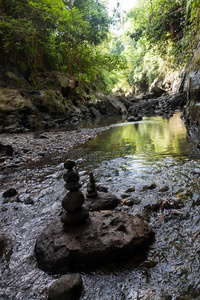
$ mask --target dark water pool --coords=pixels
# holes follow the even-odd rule
[[[93,169],[97,183],[108,187],[109,191],[116,193],[124,201],[117,209],[140,217],[150,224],[155,232],[155,240],[151,247],[145,260],[136,266],[128,257],[125,264],[118,266],[104,267],[88,272],[82,273],[84,288],[81,300],[164,299],[200,299],[200,169],[200,155],[194,152],[188,143],[186,130],[178,112],[173,117],[168,120],[161,117],[148,117],[137,123],[125,123],[114,125],[109,129],[85,144],[69,153],[69,157],[76,159],[81,177],[84,192],[88,179],[88,172]],[[0,263],[1,281],[0,299],[46,300],[48,287],[56,277],[48,275],[38,269],[34,255],[34,246],[36,237],[48,223],[58,215],[61,209],[61,201],[66,192],[62,176],[64,171],[63,164],[59,162],[45,165],[37,165],[33,168],[25,169],[1,176],[2,190],[14,184],[19,192],[20,202],[5,203],[1,197],[1,230],[8,240],[7,250]],[[34,201],[34,205],[24,203],[29,197]]]

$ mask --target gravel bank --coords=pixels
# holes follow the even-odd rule
[[[45,132],[38,134],[34,133],[4,134],[0,134],[0,140],[1,144],[6,145],[12,146],[14,151],[12,156],[0,155],[0,169],[3,170],[9,168],[18,168],[23,166],[27,163],[32,162],[36,162],[41,161],[45,158],[54,159],[67,155],[68,151],[79,144],[81,144],[92,138],[94,138],[96,135],[104,130],[108,129],[108,126],[104,127],[77,130],[69,131]]]

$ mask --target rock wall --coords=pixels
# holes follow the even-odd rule
[[[45,130],[61,126],[70,126],[70,124],[91,117],[99,117],[106,115],[126,114],[127,110],[124,96],[118,94],[110,96],[107,96],[100,93],[96,93],[96,98],[93,102],[88,94],[79,86],[79,82],[75,79],[68,76],[60,72],[48,73],[42,73],[36,74],[33,81],[35,81],[32,85],[23,78],[16,69],[10,66],[0,66],[0,133],[13,133],[40,130]]]
[[[184,116],[187,127],[190,135],[196,140],[197,144],[199,144],[200,140],[200,43],[199,46],[195,54],[184,75],[181,85],[179,89],[183,91],[187,98],[187,102],[185,107],[184,110]]]

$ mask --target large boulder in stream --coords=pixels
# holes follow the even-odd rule
[[[106,95],[102,93],[96,93],[96,97],[98,97],[93,101],[88,102],[87,104],[90,110],[92,109],[90,108],[95,108],[95,113],[96,111],[96,110],[100,112],[101,115],[105,115],[110,116],[121,114],[121,115],[126,114],[127,114],[127,102],[124,96],[119,93],[118,93],[111,95]],[[94,115],[94,112],[91,113]]]
[[[68,226],[64,225],[60,222],[59,217],[54,221],[48,225],[37,239],[35,248],[35,252],[38,264],[42,270],[53,273],[65,273],[69,271],[73,271],[87,268],[93,265],[99,265],[115,261],[119,262],[120,259],[131,258],[129,257],[140,255],[142,250],[145,253],[154,235],[153,231],[147,224],[137,217],[134,217],[128,214],[110,211],[103,211],[99,212],[91,212],[88,220],[84,224],[73,226]]]

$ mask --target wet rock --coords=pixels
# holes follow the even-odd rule
[[[192,205],[193,207],[196,206],[200,206],[200,197],[199,197],[195,200],[194,199]]]
[[[162,209],[180,209],[184,207],[184,203],[183,199],[179,199],[171,198],[173,199],[168,199],[163,202],[161,206]]]
[[[167,192],[169,190],[169,186],[165,186],[159,189],[160,194],[161,193]]]
[[[65,161],[64,166],[65,169],[71,170],[75,167],[76,163],[73,161],[68,159],[68,160]]]
[[[142,264],[145,268],[154,268],[158,263],[158,261],[152,260],[151,261],[147,261]]]
[[[16,189],[12,188],[9,189],[3,193],[3,197],[6,198],[10,198],[16,195],[17,193]]]
[[[134,205],[134,203],[133,199],[126,199],[121,203],[124,205],[130,206],[130,207]]]
[[[39,237],[37,239],[35,249],[36,258],[39,266],[44,271],[56,273],[64,273],[70,270],[86,269],[92,265],[100,265],[108,262],[115,261],[136,255],[147,250],[152,240],[154,233],[150,227],[140,219],[121,212],[105,211],[107,212],[91,212],[88,222],[74,226],[69,226],[66,231],[58,218],[46,227]]]
[[[0,258],[2,256],[6,247],[6,240],[4,236],[0,235]]]
[[[98,191],[101,192],[107,193],[108,192],[108,188],[105,186],[98,185],[97,188]]]
[[[12,156],[14,151],[12,146],[10,145],[3,145],[1,142],[0,144],[0,156]]]
[[[89,217],[89,213],[88,210],[81,207],[81,209],[72,212],[68,211],[68,212],[62,214],[60,220],[61,218],[61,222],[67,225],[78,225],[82,223]],[[66,229],[67,231],[67,226]]]
[[[82,287],[82,279],[80,274],[69,274],[71,275],[67,275],[63,276],[54,282],[50,287],[48,293],[48,299],[51,300],[75,300],[79,299],[81,293]]]
[[[21,201],[20,197],[17,196],[19,195],[15,195],[15,196],[9,198],[5,198],[3,201],[3,204],[10,203],[23,203],[23,201]]]
[[[7,133],[9,133],[13,134],[18,133],[25,132],[25,128],[16,123],[17,124],[14,124],[4,127],[4,131]]]
[[[38,153],[38,155],[43,157],[47,154],[45,152],[42,152]]]
[[[75,190],[77,191],[70,191],[64,198],[62,202],[62,204],[63,208],[67,211],[75,211],[81,208],[81,207],[84,202],[84,197],[83,193],[79,190]]]
[[[65,188],[71,191],[71,192],[76,191],[83,186],[78,182],[70,182],[65,184]]]
[[[96,187],[95,178],[94,180],[93,172],[90,172],[89,174],[90,180],[89,178],[89,183],[87,185],[87,197],[90,198],[94,198],[98,196],[97,190]]]
[[[188,212],[184,212],[179,210],[170,210],[166,212],[164,216],[164,221],[167,222],[173,220],[173,221],[176,220],[176,221],[187,220],[189,215]]]
[[[176,199],[179,200],[184,200],[191,199],[193,196],[193,192],[189,190],[182,190],[182,191],[180,190],[179,192],[175,194]]]
[[[105,210],[109,209],[113,209],[116,207],[120,204],[120,200],[113,194],[109,193],[99,192],[97,196],[97,197],[91,199],[86,197],[84,205],[88,210],[93,211]]]
[[[45,134],[41,134],[37,137],[40,139],[48,139],[48,138]]]
[[[11,163],[9,165],[9,163],[4,166],[7,168],[19,168],[22,164],[23,166],[23,163],[19,164]]]
[[[124,193],[120,195],[122,199],[125,199],[129,197],[129,193]]]
[[[0,163],[3,163],[7,160],[3,157],[1,158],[0,159]]]
[[[157,212],[160,208],[162,205],[162,201],[160,200],[158,200],[153,203],[148,204],[144,206],[144,210],[147,212]]]
[[[136,197],[132,198],[132,199],[134,203],[134,205],[138,205],[139,204],[143,201],[142,200]]]
[[[143,191],[148,190],[156,189],[157,187],[158,186],[154,183],[151,183],[153,184],[143,186]]]
[[[64,175],[63,177],[66,182],[65,186],[69,191],[62,201],[62,205],[66,212],[63,213],[60,219],[62,223],[66,225],[70,224],[72,225],[79,224],[83,222],[85,222],[89,215],[88,211],[87,210],[82,208],[85,198],[83,194],[79,189],[82,185],[79,182],[79,177],[80,179],[78,172],[73,170],[76,164],[74,161],[68,159],[68,160],[65,161],[64,166],[68,171]]]
[[[140,116],[131,116],[127,118],[128,123],[129,122],[132,122],[141,121],[143,118]]]
[[[72,170],[68,170],[67,173],[64,174],[63,179],[64,179],[66,183],[77,182],[79,181],[79,175],[76,171]]]
[[[34,205],[34,202],[32,198],[29,197],[25,199],[24,203],[27,205]]]
[[[135,192],[135,187],[134,186],[129,188],[124,192],[126,193],[130,193]]]

